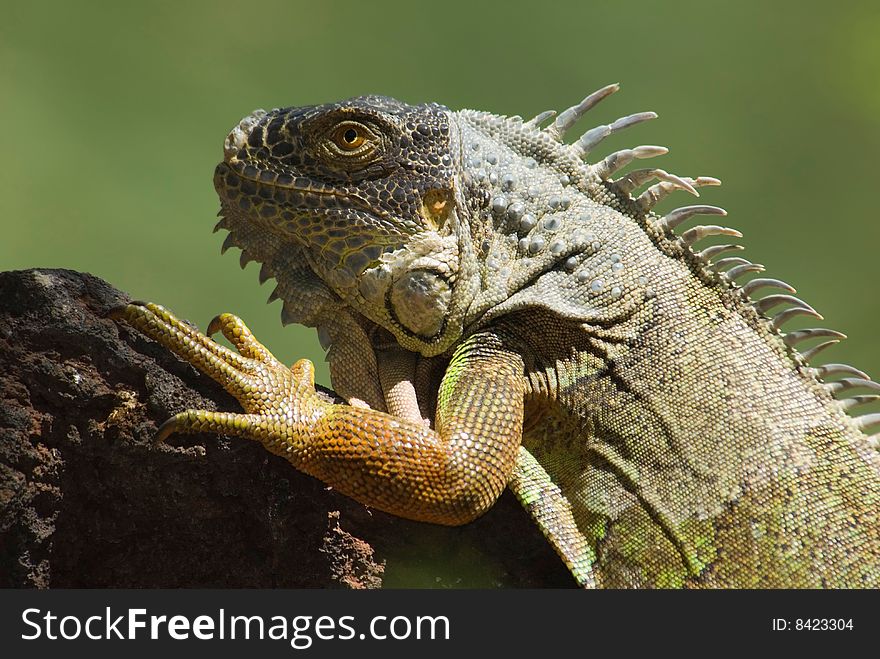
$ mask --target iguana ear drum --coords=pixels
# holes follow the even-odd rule
[[[452,294],[449,282],[439,273],[427,270],[413,270],[406,272],[391,285],[388,299],[390,311],[398,323],[417,336],[424,339],[432,339],[442,333]]]
[[[448,217],[453,206],[453,194],[451,189],[430,189],[423,195],[422,202],[422,214],[425,219],[429,229],[437,231],[443,227]]]

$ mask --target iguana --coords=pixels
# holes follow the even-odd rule
[[[876,451],[880,413],[851,417],[848,411],[879,398],[880,386],[854,367],[837,363],[811,367],[808,362],[843,336],[829,329],[779,330],[798,314],[822,318],[784,282],[761,277],[743,281],[764,268],[729,253],[741,247],[727,243],[696,249],[703,238],[741,234],[714,224],[673,231],[697,215],[724,216],[721,208],[693,204],[660,216],[651,209],[669,193],[720,183],[712,177],[684,178],[650,167],[613,177],[632,161],[665,154],[664,147],[640,146],[587,162],[604,137],[656,116],[648,111],[623,117],[566,142],[563,135],[589,110],[619,87],[610,84],[558,115],[549,110],[530,120],[368,95],[330,104],[255,111],[232,129],[213,179],[222,204],[218,227],[230,232],[223,247],[239,246],[242,262],[261,261],[260,280],[278,280],[271,298],[283,300],[282,321],[316,327],[327,352],[333,387],[349,404],[331,404],[315,395],[311,362],[282,365],[233,314],[221,314],[208,326],[208,335],[221,331],[238,352],[222,346],[156,304],[133,303],[116,314],[217,380],[240,401],[245,413],[185,410],[164,423],[158,434],[207,431],[253,438],[297,467],[369,506],[411,519],[449,525],[465,524],[487,511],[506,486],[511,488],[583,587],[880,587],[880,454]],[[802,353],[797,349],[813,339],[825,340]]]

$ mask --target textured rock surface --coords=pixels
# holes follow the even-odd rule
[[[184,407],[235,410],[240,407],[219,386],[148,339],[104,317],[108,309],[127,300],[125,295],[94,276],[65,270],[32,270],[0,273],[0,587],[378,587],[401,555],[425,553],[424,536],[442,553],[442,546],[469,546],[500,564],[498,584],[529,587],[574,585],[566,571],[509,493],[485,516],[467,527],[448,529],[417,524],[372,511],[332,491],[256,445],[238,439],[204,435],[173,437],[167,446],[150,443],[158,423]],[[425,561],[444,559],[426,555]]]

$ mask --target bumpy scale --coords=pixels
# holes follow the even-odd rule
[[[880,426],[880,414],[848,417],[847,410],[875,400],[880,387],[856,368],[837,363],[810,368],[808,360],[843,337],[822,327],[781,334],[780,326],[797,315],[821,317],[786,283],[765,277],[737,284],[764,267],[729,254],[738,244],[696,245],[707,237],[740,235],[718,224],[673,231],[697,215],[724,216],[717,206],[686,206],[661,217],[651,210],[667,194],[720,184],[714,177],[681,177],[653,167],[612,178],[632,161],[663,155],[664,147],[639,146],[584,163],[606,136],[657,116],[639,112],[590,130],[569,145],[562,139],[582,115],[618,88],[610,84],[556,117],[549,111],[529,120],[370,96],[319,106],[254,112],[231,131],[215,179],[228,246],[242,248],[242,263],[261,261],[260,280],[278,280],[271,298],[283,300],[282,320],[317,327],[328,357],[334,388],[350,405],[331,405],[315,396],[311,363],[304,360],[289,368],[279,363],[233,315],[220,315],[207,330],[222,332],[239,351],[224,348],[157,305],[131,304],[118,314],[220,382],[241,402],[245,414],[183,411],[161,427],[160,438],[173,432],[220,431],[257,440],[298,467],[370,506],[413,519],[446,524],[464,524],[487,510],[509,485],[582,585],[616,587],[880,587],[880,459],[867,432]],[[800,353],[795,348],[815,339],[830,339]]]

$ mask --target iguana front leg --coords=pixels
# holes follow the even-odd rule
[[[222,384],[243,405],[244,414],[189,409],[174,416],[159,429],[160,440],[175,432],[222,432],[260,441],[268,450],[286,458],[296,467],[363,503],[406,518],[450,525],[463,524],[476,518],[491,506],[507,484],[516,461],[522,433],[524,379],[522,358],[497,335],[487,331],[468,337],[456,351],[441,383],[434,429],[378,411],[324,402],[314,390],[313,364],[305,359],[288,368],[273,357],[237,317],[224,313],[209,324],[208,333],[219,330],[237,348],[238,353],[220,345],[173,316],[162,306],[131,304],[116,314]]]
[[[418,356],[412,352],[398,348],[377,350],[377,374],[382,389],[387,411],[394,416],[430,425],[430,420],[423,412],[423,405],[416,389],[416,368]]]

